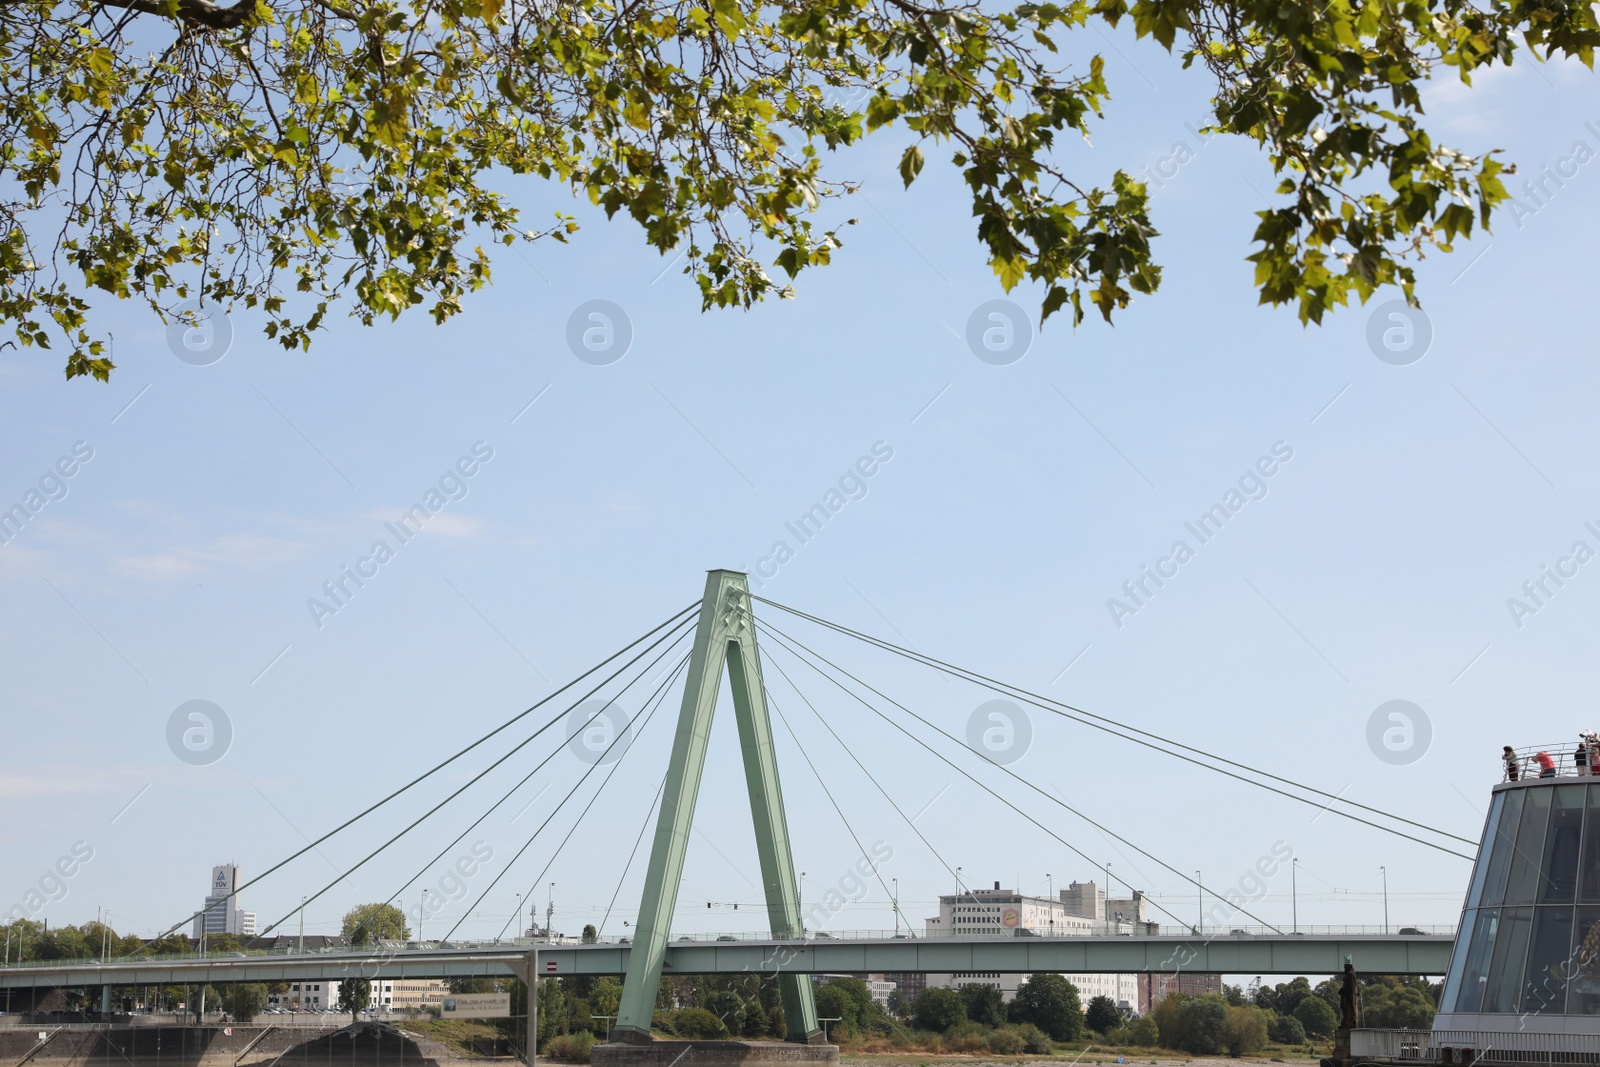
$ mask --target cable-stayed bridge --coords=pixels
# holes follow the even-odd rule
[[[1277,975],[1335,973],[1347,957],[1361,960],[1365,972],[1407,975],[1436,975],[1445,971],[1453,942],[1452,936],[1360,934],[1228,934],[1207,937],[1165,935],[1029,938],[1005,936],[946,938],[838,937],[798,941],[762,939],[678,942],[667,947],[662,973],[686,975],[727,974],[972,973],[1054,973],[1178,972]],[[344,976],[379,979],[527,977],[530,965],[541,976],[627,975],[632,949],[628,944],[489,944],[474,946],[148,959],[135,958],[14,968],[0,973],[0,989],[199,984],[230,982],[290,982]]]
[[[1475,858],[1475,841],[1017,687],[752,594],[740,572],[711,571],[702,597],[586,672],[244,884],[234,894],[273,876],[397,799],[492,751],[491,741],[510,748],[382,842],[305,897],[314,903],[385,852],[417,853],[418,827],[444,825],[438,814],[511,761],[591,701],[590,727],[616,699],[657,676],[633,740],[644,733],[680,678],[683,690],[668,765],[622,873],[624,881],[654,819],[641,905],[626,944],[602,941],[617,895],[593,944],[528,944],[506,934],[522,912],[515,908],[493,943],[453,942],[461,923],[492,901],[502,880],[538,841],[545,862],[526,890],[529,898],[577,834],[583,820],[638,743],[610,753],[627,735],[619,733],[435,945],[380,944],[347,952],[197,956],[174,934],[200,916],[190,914],[132,956],[100,961],[31,961],[0,970],[0,988],[162,985],[317,978],[517,977],[622,974],[625,980],[614,1040],[646,1040],[662,974],[767,974],[782,988],[789,1041],[819,1040],[809,974],[876,972],[1327,974],[1351,960],[1365,973],[1441,975],[1448,965],[1452,941],[1448,934],[1314,933],[1267,923],[1250,911],[1251,900],[1211,888],[1001,762],[986,759],[966,742],[819,650],[823,639],[843,639],[1168,757],[1249,784],[1285,802],[1304,805],[1463,860]],[[1019,927],[952,935],[836,936],[809,928],[801,904],[779,776],[772,717],[775,713],[863,858],[869,851],[770,687],[779,681],[851,762],[844,774],[864,776],[960,887],[960,875],[830,720],[831,712],[872,716],[1080,860],[1104,866],[1061,830],[1058,810],[1130,850],[1216,902],[1204,925],[1191,924],[1149,900],[1174,923],[1165,931],[1143,921],[1096,936],[1047,937]],[[674,940],[671,930],[716,703],[725,674],[732,694],[770,929],[763,939]],[[551,763],[566,745],[559,735],[548,754],[471,819],[452,814],[459,831],[387,899],[392,904]],[[544,836],[570,804],[576,809],[593,776],[599,781],[554,846]],[[914,930],[876,866],[871,872],[906,930]],[[1026,808],[996,790],[995,780],[1030,794]],[[304,903],[264,928],[268,935],[304,911]],[[813,700],[800,681],[821,682],[823,695]]]

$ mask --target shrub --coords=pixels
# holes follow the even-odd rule
[[[548,1040],[543,1054],[550,1058],[563,1061],[587,1063],[591,1060],[592,1049],[595,1043],[595,1036],[586,1030],[574,1033],[559,1035]]]
[[[1272,1041],[1287,1045],[1303,1045],[1306,1040],[1306,1033],[1302,1023],[1292,1015],[1277,1015],[1269,1026],[1269,1035]]]
[[[1026,1049],[1026,1042],[1022,1035],[1010,1030],[996,1030],[988,1036],[986,1044],[989,1052],[999,1055],[1017,1055],[1023,1053]]]
[[[658,1009],[653,1012],[651,1028],[676,1037],[676,1032],[673,1026],[672,1013]]]
[[[942,1038],[941,1043],[945,1051],[952,1053],[961,1053],[968,1054],[982,1052],[987,1049],[987,1042],[982,1034],[974,1033],[965,1034],[947,1034]]]
[[[728,1038],[729,1032],[721,1019],[708,1010],[690,1007],[672,1013],[672,1032],[677,1036],[694,1039],[709,1039]]]
[[[1159,1031],[1155,1020],[1148,1015],[1137,1017],[1127,1027],[1132,1045],[1155,1048],[1159,1043]]]
[[[1054,1052],[1054,1044],[1038,1027],[1030,1023],[1023,1023],[1010,1028],[1024,1040],[1024,1051],[1029,1054],[1048,1054]]]
[[[1221,1043],[1233,1058],[1258,1052],[1266,1046],[1268,1035],[1268,1012],[1253,1006],[1231,1005],[1227,1007],[1221,1035]]]
[[[1338,1018],[1332,1007],[1320,997],[1312,996],[1302,1000],[1294,1010],[1294,1016],[1302,1025],[1307,1033],[1314,1036],[1328,1036],[1338,1027]]]

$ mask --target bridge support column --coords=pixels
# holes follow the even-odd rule
[[[109,1015],[111,1010],[111,997],[112,987],[108,984],[101,987],[101,1001],[100,1012],[104,1022]]]
[[[626,1043],[650,1042],[650,1029],[714,713],[724,665],[728,669],[772,937],[803,938],[804,930],[753,621],[746,574],[716,569],[708,574],[636,929],[618,1017],[610,1039]],[[819,1045],[822,1040],[809,976],[784,974],[779,979],[786,1020],[786,1041]]]

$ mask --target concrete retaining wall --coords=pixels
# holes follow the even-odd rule
[[[64,1029],[54,1035],[43,1049],[28,1060],[27,1067],[381,1067],[459,1067],[441,1047],[377,1024],[364,1024],[352,1031],[347,1028],[273,1028],[265,1024],[225,1027],[145,1027],[80,1030]],[[37,1043],[39,1031],[52,1029],[43,1026],[24,1029],[0,1029],[0,1067],[14,1067]]]

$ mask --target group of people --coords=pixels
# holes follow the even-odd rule
[[[1576,772],[1579,776],[1600,776],[1600,736],[1594,731],[1580,731],[1579,740],[1574,753]],[[1502,754],[1506,780],[1515,781],[1533,770],[1532,766],[1524,768],[1522,759],[1518,757],[1511,746],[1505,745]],[[1557,773],[1557,762],[1547,751],[1539,750],[1532,758],[1532,763],[1538,767],[1537,777],[1542,778],[1556,777]]]

